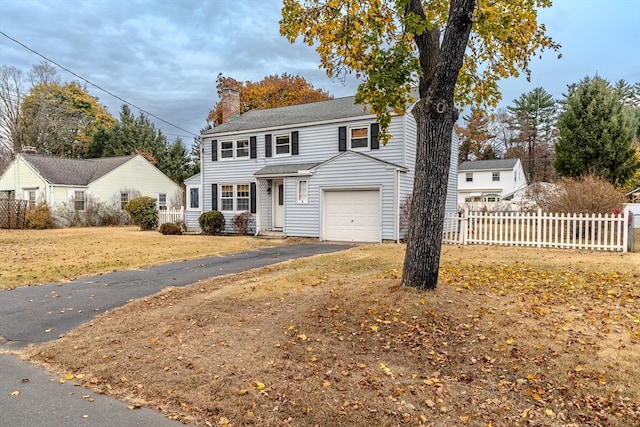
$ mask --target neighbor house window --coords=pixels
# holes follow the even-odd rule
[[[121,192],[120,195],[120,199],[121,209],[124,210],[125,208],[125,207],[129,201],[129,193],[123,192]]]
[[[500,181],[500,172],[493,172],[492,175],[492,181]]]
[[[466,182],[473,182],[473,173],[466,173]]]
[[[188,196],[189,200],[187,206],[188,204],[189,209],[199,209],[199,187],[189,187]]]
[[[291,150],[290,135],[279,135],[281,136],[276,136],[275,141],[275,155],[287,155],[291,154]]]
[[[248,211],[250,206],[249,204],[250,200],[250,195],[249,184],[238,184],[236,187],[236,211]]]
[[[308,181],[306,180],[298,180],[297,183],[297,203],[302,204],[307,204],[308,202]]]
[[[161,210],[166,210],[167,208],[167,201],[166,194],[162,193],[160,194],[158,194],[158,209]]]
[[[86,203],[85,196],[86,195],[85,191],[74,191],[74,207],[75,211],[85,211],[85,201]]]
[[[222,185],[220,193],[221,203],[220,203],[222,211],[233,211],[234,203],[234,185]]]
[[[369,127],[360,127],[356,128],[350,128],[350,148],[353,150],[361,149],[365,149],[369,147],[369,137],[368,139]]]
[[[35,209],[36,206],[37,192],[36,190],[28,190],[28,208],[31,209]]]

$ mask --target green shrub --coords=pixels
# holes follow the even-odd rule
[[[179,224],[171,223],[163,223],[159,228],[159,232],[163,234],[164,235],[181,235],[182,233],[182,228]]]
[[[130,201],[125,205],[125,209],[130,215],[132,223],[139,226],[142,231],[157,229],[158,223],[158,212],[156,206],[156,199],[150,197],[144,196],[135,198]]]
[[[48,206],[45,202],[40,202],[34,209],[30,209],[26,211],[25,218],[25,228],[30,229],[50,229],[56,227],[55,222],[53,218],[52,213]]]
[[[253,220],[253,216],[250,212],[246,211],[241,213],[234,216],[232,220],[232,226],[234,230],[237,234],[243,235],[247,235],[251,224]]]
[[[203,233],[210,235],[221,235],[225,228],[225,219],[222,213],[218,211],[208,211],[201,214],[198,220]]]

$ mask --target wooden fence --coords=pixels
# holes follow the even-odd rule
[[[24,228],[25,224],[26,213],[28,206],[28,201],[24,200],[6,199],[0,199],[0,228],[9,229],[20,229]]]
[[[159,210],[158,225],[159,226],[165,223],[185,223],[185,210],[183,206],[178,209],[167,209]]]
[[[631,215],[629,211],[619,214],[565,214],[545,213],[540,210],[536,212],[482,212],[466,211],[459,215],[445,217],[443,243],[462,244],[485,244],[558,248],[569,248],[627,252],[631,245],[632,232]]]

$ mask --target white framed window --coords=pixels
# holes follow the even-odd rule
[[[120,195],[120,202],[121,210],[124,210],[126,205],[129,201],[129,193],[127,192],[121,192]]]
[[[497,182],[495,181],[500,181],[500,172],[492,172],[492,181]]]
[[[86,192],[81,190],[75,190],[73,194],[74,208],[75,211],[85,211],[86,205]]]
[[[473,182],[473,173],[469,172],[467,172],[466,175],[466,182]]]
[[[237,184],[236,187],[236,211],[248,211],[250,207],[250,188],[249,184]]]
[[[280,156],[291,155],[291,144],[290,135],[279,135],[275,137],[275,155]]]
[[[167,200],[166,193],[162,193],[158,194],[158,209],[161,210],[166,210],[167,208]]]
[[[297,203],[300,204],[307,204],[308,202],[308,182],[305,178],[305,180],[298,180],[297,183]]]
[[[28,203],[28,209],[32,210],[36,208],[36,204],[38,193],[37,195],[38,191],[39,190],[33,189],[25,191],[27,192],[28,199],[27,197]]]
[[[369,148],[369,129],[368,125],[363,127],[354,127],[349,129],[349,144],[351,150],[361,150]]]
[[[198,210],[199,208],[200,190],[200,186],[187,186],[187,204],[188,210]]]
[[[220,203],[221,211],[234,211],[234,185],[220,185]]]
[[[236,143],[235,157],[240,158],[249,157],[249,140],[245,139],[243,140],[237,140]]]
[[[232,141],[222,141],[220,144],[220,158],[223,159],[232,159],[234,156],[234,142]]]

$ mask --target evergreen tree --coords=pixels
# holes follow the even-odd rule
[[[592,78],[587,77],[576,85],[571,85],[565,100],[565,109],[558,119],[559,140],[555,148],[556,153],[555,168],[560,175],[574,178],[578,178],[588,174],[593,174],[617,185],[622,185],[628,181],[640,167],[640,161],[633,146],[634,136],[637,130],[634,126],[630,107],[624,104],[619,91],[612,88],[608,82],[596,76]]]

